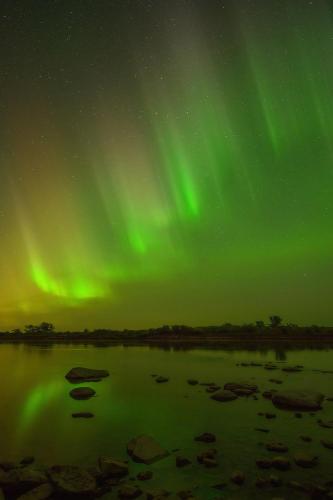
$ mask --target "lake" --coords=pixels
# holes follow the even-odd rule
[[[131,476],[142,470],[152,470],[154,475],[148,487],[162,487],[171,491],[191,489],[197,498],[207,499],[220,498],[304,498],[300,492],[285,493],[284,487],[259,490],[253,486],[256,477],[276,474],[284,480],[315,481],[323,483],[333,480],[333,450],[322,447],[320,439],[333,440],[333,429],[324,429],[318,425],[317,419],[333,420],[333,402],[326,402],[318,415],[303,414],[302,418],[296,418],[294,413],[277,409],[259,394],[257,401],[250,397],[226,403],[218,403],[212,400],[203,385],[190,386],[187,381],[190,377],[203,382],[213,382],[222,386],[228,382],[247,381],[257,383],[261,392],[273,388],[319,390],[327,396],[333,396],[333,374],[324,374],[316,370],[333,370],[332,349],[272,350],[224,350],[196,349],[180,350],[145,347],[70,345],[37,346],[28,344],[4,344],[0,346],[1,430],[1,457],[6,460],[18,460],[27,455],[34,455],[38,464],[95,464],[101,454],[127,460],[126,443],[135,436],[146,433],[152,436],[170,451],[175,450],[192,460],[192,465],[176,470],[174,453],[150,466],[131,463]],[[281,441],[289,446],[291,461],[294,452],[306,450],[319,456],[319,464],[315,469],[302,470],[293,463],[291,470],[286,472],[257,470],[255,459],[272,455],[263,445],[269,441]],[[96,383],[84,383],[96,390],[96,396],[87,401],[73,400],[68,393],[74,386],[63,377],[74,366],[108,369],[111,376]],[[196,462],[196,455],[208,445],[194,441],[194,437],[204,432],[211,432],[217,435],[217,442],[212,446],[218,449],[219,467],[207,470]],[[266,363],[271,361],[281,367],[288,365],[304,365],[304,370],[298,373],[286,373],[280,370],[268,371],[261,367],[244,367],[237,364],[251,362]],[[246,474],[246,484],[241,487],[231,484],[228,478],[236,468]],[[95,417],[91,419],[73,419],[71,414],[78,411],[92,411]],[[169,377],[169,383],[157,384],[151,374],[157,374]],[[274,412],[277,418],[269,420],[257,412]],[[225,481],[227,485],[222,493],[211,486]],[[306,443],[300,439],[301,434],[312,437],[312,442]],[[272,378],[280,379],[284,383],[278,386],[270,382]],[[269,433],[257,432],[258,427],[269,429]],[[116,498],[116,493],[111,493],[103,498]],[[142,487],[148,488],[147,481]]]

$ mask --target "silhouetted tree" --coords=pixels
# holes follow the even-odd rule
[[[280,316],[276,315],[271,315],[269,319],[270,319],[270,326],[272,327],[276,327],[280,326],[282,322],[282,318]]]
[[[54,332],[54,325],[51,323],[43,322],[38,325],[26,325],[24,329],[25,334],[45,333],[50,333]]]
[[[257,321],[256,322],[256,327],[259,328],[264,328],[265,325],[264,322],[265,321],[259,320]]]

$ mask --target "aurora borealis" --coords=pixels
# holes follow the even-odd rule
[[[331,1],[279,0],[90,0],[36,1],[19,2],[3,1],[0,7],[1,44],[0,181],[0,328],[12,328],[36,321],[49,320],[61,328],[137,328],[170,324],[211,324],[251,322],[277,312],[290,322],[302,324],[332,324],[333,234],[333,9]]]

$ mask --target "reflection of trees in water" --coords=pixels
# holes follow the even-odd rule
[[[286,361],[287,359],[287,354],[286,350],[282,349],[276,349],[275,352],[275,359],[281,361]]]

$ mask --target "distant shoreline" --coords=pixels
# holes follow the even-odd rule
[[[87,333],[81,332],[37,333],[33,334],[21,333],[0,333],[0,344],[12,343],[19,344],[94,344],[100,346],[117,345],[132,346],[160,346],[184,348],[199,347],[247,347],[251,346],[260,347],[276,346],[297,347],[333,347],[333,328],[327,328],[325,332],[299,331],[286,332],[282,331],[258,332],[208,333],[183,333],[175,334],[171,333],[131,332],[91,332]]]

